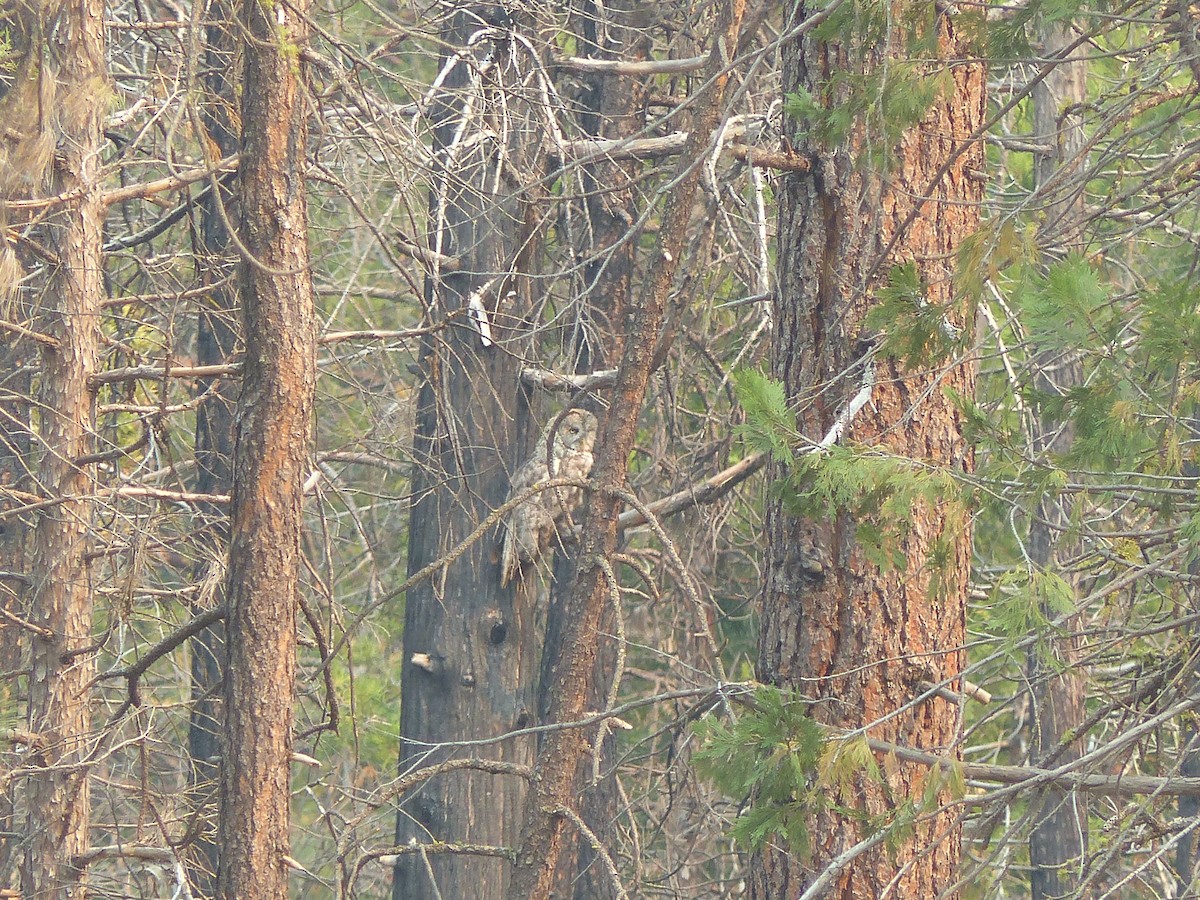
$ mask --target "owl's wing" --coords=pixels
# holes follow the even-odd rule
[[[503,520],[504,536],[501,549],[500,570],[500,584],[504,587],[519,577],[522,563],[533,559],[538,549],[538,520],[545,515],[541,506],[542,493],[529,498],[506,514]],[[545,465],[534,459],[526,462],[514,474],[510,482],[509,499],[522,494],[544,477]]]

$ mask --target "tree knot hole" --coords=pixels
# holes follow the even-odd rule
[[[497,610],[491,610],[485,615],[485,620],[488,625],[488,638],[491,644],[498,645],[504,643],[507,637],[508,628],[508,624]]]

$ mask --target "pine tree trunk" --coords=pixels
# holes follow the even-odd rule
[[[846,140],[831,146],[797,135],[795,146],[813,159],[812,175],[784,175],[780,189],[779,286],[772,351],[773,371],[797,406],[804,434],[820,441],[854,394],[871,385],[871,402],[858,413],[846,437],[856,442],[956,473],[971,471],[973,457],[949,391],[971,397],[976,373],[963,362],[911,371],[891,360],[880,358],[872,387],[865,360],[875,340],[863,323],[876,291],[893,265],[914,260],[931,304],[945,305],[949,323],[971,330],[965,306],[953,297],[952,278],[956,249],[978,227],[983,165],[982,143],[966,144],[984,120],[983,66],[960,63],[951,69],[952,80],[918,125],[907,130],[887,155],[887,172],[881,176],[859,153],[865,145],[882,139],[878,128],[866,132],[858,125]],[[936,696],[910,706],[925,690],[923,683],[948,681],[953,688],[961,671],[970,547],[966,517],[946,521],[942,507],[916,507],[899,546],[907,567],[885,573],[867,560],[854,538],[856,522],[844,511],[825,519],[796,518],[774,499],[769,505],[758,668],[760,680],[796,690],[812,700],[812,716],[835,727],[867,729],[874,738],[951,755],[961,726],[958,705]],[[821,897],[935,897],[952,883],[960,852],[959,813],[927,811],[894,852],[877,845],[854,857],[833,875]],[[813,854],[807,862],[773,846],[756,855],[751,863],[750,896],[763,900],[796,896],[867,835],[859,818],[830,809],[808,822]],[[827,98],[825,81],[836,74],[878,73],[890,54],[885,41],[859,49],[805,35],[785,48],[784,91],[804,90],[832,106],[846,102],[842,86]],[[921,803],[929,771],[904,764],[883,768],[888,790],[862,775],[851,803],[864,813],[883,816],[905,800]],[[939,13],[938,55],[947,60],[965,56],[945,11]],[[928,197],[910,223],[915,198]]]
[[[191,642],[191,707],[188,730],[189,786],[198,833],[189,847],[189,881],[195,891],[203,896],[213,896],[219,863],[215,830],[222,716],[221,692],[225,654],[225,624],[222,620],[199,633]],[[196,344],[196,365],[203,366],[230,363],[236,348],[237,304],[233,249],[226,223],[238,221],[236,195],[225,178],[215,179],[201,208],[202,274],[211,290],[199,315]],[[236,37],[233,5],[222,0],[209,6],[205,53],[205,81],[208,92],[203,109],[210,157],[225,158],[237,152],[240,138],[232,73],[236,72]],[[201,400],[196,413],[195,448],[197,463],[196,492],[204,494],[230,494],[232,481],[234,412],[237,382],[228,378],[199,378],[195,390]],[[204,555],[195,568],[195,583],[203,588],[196,612],[225,604],[226,595],[223,572],[229,541],[228,510],[208,503],[199,505]]]
[[[57,343],[42,344],[36,396],[38,444],[43,447],[36,482],[57,503],[38,511],[32,533],[30,602],[32,622],[45,630],[45,637],[33,642],[29,677],[28,730],[39,736],[41,770],[30,776],[26,805],[30,822],[21,885],[26,896],[84,896],[84,874],[74,862],[89,847],[89,768],[81,766],[91,751],[91,712],[87,694],[94,672],[91,630],[93,605],[88,556],[94,478],[80,460],[94,450],[92,374],[98,357],[100,308],[104,293],[101,250],[104,212],[99,171],[107,88],[102,0],[84,0],[40,9],[40,34],[56,32],[57,40],[32,44],[31,53],[42,56],[38,90],[43,99],[49,91],[60,116],[54,137],[56,158],[50,163],[49,195],[63,194],[71,198],[54,207],[46,226],[47,243],[55,258],[36,297],[38,329]]]
[[[731,76],[728,58],[738,46],[746,0],[730,0],[719,7],[706,69],[707,89],[696,99],[689,135],[663,211],[654,261],[628,316],[629,327],[611,398],[610,413],[601,420],[592,480],[597,487],[586,500],[578,573],[564,599],[562,641],[546,647],[550,677],[548,722],[563,723],[579,721],[587,707],[596,670],[600,625],[611,605],[612,588],[605,571],[617,549],[619,513],[624,504],[618,493],[627,484],[628,462],[655,357],[655,344],[665,322],[668,298],[684,245],[699,177],[698,161],[720,121]],[[569,816],[563,810],[577,811],[573,788],[588,744],[586,733],[574,728],[548,732],[539,750],[533,787],[526,802],[509,900],[544,900],[552,895]]]
[[[634,183],[642,166],[636,162],[597,161],[583,168],[589,234],[594,236],[585,273],[587,327],[579,329],[575,371],[584,374],[614,366],[624,353],[624,319],[632,298],[635,263],[634,242],[626,239],[638,216]],[[645,0],[611,0],[600,7],[592,0],[586,0],[579,9],[576,29],[579,34],[578,55],[589,58],[634,61],[647,57],[648,43],[640,29],[651,10]],[[585,73],[579,77],[584,86],[582,125],[589,136],[611,139],[630,138],[645,128],[644,102],[646,91],[643,79],[604,73]],[[556,875],[555,895],[576,900],[609,900],[617,896],[614,881],[590,840],[577,832],[573,838],[574,852],[563,852]],[[580,816],[600,843],[612,853],[617,822],[623,812],[615,772],[593,781],[593,767],[585,766],[579,773],[575,791],[580,800]],[[597,658],[589,687],[589,709],[605,709],[617,672],[617,650],[615,617],[622,613],[609,607],[601,623]],[[558,646],[567,624],[562,619],[569,599],[565,596],[575,577],[574,560],[560,559],[556,566],[547,625],[546,646]],[[550,710],[554,673],[545,667],[540,680],[539,715],[543,721]],[[611,732],[599,745],[598,769],[608,773],[616,742]]]
[[[300,578],[303,485],[309,470],[315,377],[315,316],[307,236],[306,165],[308,103],[301,54],[308,37],[308,4],[302,1],[285,5],[245,0],[241,20],[247,36],[242,107],[243,134],[240,177],[243,215],[242,240],[253,259],[243,262],[240,287],[246,348],[234,453],[228,573],[227,651],[224,699],[225,726],[220,784],[218,896],[231,900],[281,900],[288,896],[290,765],[296,662],[296,611]]]
[[[1054,68],[1032,91],[1034,141],[1049,148],[1034,155],[1034,187],[1044,193],[1039,204],[1046,212],[1040,235],[1058,251],[1080,248],[1086,215],[1083,190],[1086,165],[1082,116],[1086,93],[1086,62],[1077,58]],[[1029,679],[1032,693],[1031,746],[1034,766],[1059,767],[1081,756],[1082,739],[1063,743],[1064,736],[1084,719],[1085,706],[1083,675],[1070,667],[1078,654],[1078,640],[1069,635],[1048,645],[1039,642],[1029,659]],[[1049,787],[1036,797],[1029,845],[1031,896],[1036,900],[1073,896],[1082,870],[1088,829],[1086,796]],[[1079,580],[1061,571],[1061,563],[1080,551],[1079,543],[1063,540],[1062,533],[1069,523],[1070,512],[1064,499],[1049,498],[1040,503],[1030,530],[1028,553],[1033,565],[1062,576],[1072,585]],[[1062,395],[1081,382],[1080,364],[1064,353],[1036,352],[1035,388],[1048,395]],[[1071,424],[1039,415],[1035,452],[1060,454],[1071,449]],[[1042,27],[1041,54],[1044,59],[1059,56],[1072,43],[1072,31],[1061,22]],[[1054,665],[1040,654],[1054,652],[1058,658]],[[1045,606],[1041,614],[1052,620],[1056,612]],[[1078,628],[1077,620],[1067,626],[1068,633]]]

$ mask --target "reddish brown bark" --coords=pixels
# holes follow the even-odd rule
[[[952,294],[953,265],[958,244],[978,226],[983,156],[981,143],[965,144],[981,125],[984,111],[984,72],[980,65],[959,63],[949,89],[893,149],[886,174],[870,171],[858,150],[879,135],[858,131],[840,145],[826,146],[796,134],[795,146],[814,161],[811,175],[782,176],[779,235],[780,279],[772,352],[773,370],[797,405],[803,432],[819,441],[863,384],[863,357],[874,340],[863,324],[875,290],[893,265],[915,260],[931,303],[949,305],[949,320],[969,330],[972,324]],[[774,500],[767,514],[768,541],[758,665],[761,680],[795,689],[813,700],[812,715],[842,728],[869,726],[868,736],[933,751],[951,747],[960,728],[955,705],[934,697],[877,725],[924,693],[919,683],[955,679],[961,671],[966,593],[970,562],[969,532],[961,519],[947,526],[940,508],[916,508],[899,546],[908,569],[884,573],[868,562],[854,538],[855,521],[844,511],[824,520],[792,517]],[[856,417],[848,439],[954,472],[968,471],[974,461],[948,390],[971,396],[975,372],[965,363],[914,372],[881,358],[870,403]],[[834,878],[822,897],[935,897],[952,882],[959,854],[960,828],[954,812],[941,812],[919,820],[914,832],[893,855],[880,845],[857,856]],[[774,846],[756,855],[751,865],[750,895],[759,898],[794,897],[866,835],[855,817],[827,811],[808,822],[813,854],[806,862]],[[875,70],[886,60],[884,45],[858,51],[804,35],[785,50],[784,90],[804,89],[834,105],[845,97],[826,97],[825,81],[837,72]],[[857,783],[855,806],[879,816],[906,799],[920,803],[928,772],[902,763],[885,775],[888,791],[864,776]],[[941,57],[961,60],[964,53],[944,15],[939,24]],[[939,542],[946,546],[939,593],[931,591],[932,551]],[[946,164],[945,178],[933,177]]]
[[[583,168],[592,261],[585,267],[585,292],[582,300],[586,324],[579,332],[575,371],[584,374],[613,367],[623,354],[625,317],[632,299],[636,257],[635,242],[627,239],[638,215],[635,184],[641,168],[638,162],[599,160]],[[641,29],[652,8],[645,0],[610,0],[601,6],[590,0],[578,9],[579,54],[588,58],[633,61],[647,58],[649,43]],[[577,76],[584,86],[581,102],[587,108],[581,122],[589,136],[612,139],[630,139],[645,127],[645,79],[600,72]],[[616,896],[614,881],[589,839],[578,833],[568,838],[556,872],[554,895],[579,900],[606,900]],[[612,853],[621,804],[615,773],[594,782],[587,767],[578,773],[575,792],[579,799],[579,813],[598,841]],[[616,614],[610,603],[600,622],[596,664],[589,689],[588,709],[604,709],[617,668]],[[574,577],[574,559],[557,560],[544,646],[555,646],[560,642],[569,593]],[[548,657],[540,682],[539,713],[544,718],[549,709],[553,675]],[[608,771],[616,741],[610,733],[600,746],[602,770]]]
[[[290,759],[295,668],[295,617],[300,572],[303,484],[308,471],[315,376],[315,318],[309,264],[305,186],[307,106],[300,52],[307,40],[307,3],[271,4],[245,0],[241,19],[247,36],[242,113],[242,241],[253,258],[243,262],[240,290],[246,346],[242,389],[238,402],[230,527],[224,741],[220,789],[218,896],[232,900],[263,900],[287,897]]]
[[[746,5],[744,0],[731,0],[721,7],[706,73],[711,79],[707,91],[697,103],[695,116],[676,180],[665,206],[656,253],[658,258],[629,314],[630,325],[611,401],[613,411],[601,421],[593,478],[596,488],[587,501],[577,576],[563,610],[565,626],[560,644],[545,648],[552,655],[549,722],[560,723],[581,719],[590,697],[589,685],[595,669],[600,623],[610,604],[611,588],[601,564],[617,551],[617,520],[624,503],[617,493],[626,483],[628,459],[654,358],[655,342],[665,317],[668,296],[681,254],[698,182],[698,160],[718,124],[730,78],[726,62],[731,48],[736,48]],[[515,900],[538,900],[550,896],[567,823],[559,807],[574,807],[573,787],[581,759],[588,746],[588,735],[578,728],[549,732],[538,756],[534,787],[527,800],[520,843],[509,896]]]
[[[38,444],[43,448],[37,471],[37,485],[58,503],[39,512],[33,527],[30,594],[31,620],[49,636],[34,641],[30,662],[28,728],[41,738],[40,771],[30,777],[27,797],[28,837],[21,881],[26,896],[84,896],[83,874],[74,862],[89,846],[88,767],[73,765],[85,761],[91,748],[91,712],[86,694],[94,672],[91,639],[93,603],[87,554],[90,538],[92,478],[88,469],[75,463],[93,450],[93,393],[88,379],[96,367],[103,286],[101,245],[104,213],[99,173],[106,80],[102,0],[85,0],[38,9],[38,30],[43,36],[56,29],[58,40],[32,44],[38,62],[35,95],[49,93],[61,115],[53,135],[56,157],[50,165],[49,193],[71,197],[52,212],[45,235],[55,258],[35,299],[40,330],[57,343],[42,343],[36,395]],[[57,84],[43,82],[57,68]]]

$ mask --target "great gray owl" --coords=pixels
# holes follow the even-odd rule
[[[537,561],[553,539],[559,526],[569,521],[583,499],[582,489],[574,487],[558,487],[538,492],[511,510],[504,520],[505,530],[501,558],[500,580],[503,586],[520,576],[522,565]],[[517,469],[510,480],[509,499],[525,493],[533,486],[552,477],[587,479],[593,465],[593,448],[597,431],[597,418],[587,410],[572,409],[557,424],[551,453],[552,469],[547,469],[547,443],[556,424],[553,420],[543,432],[535,447],[533,456]]]

